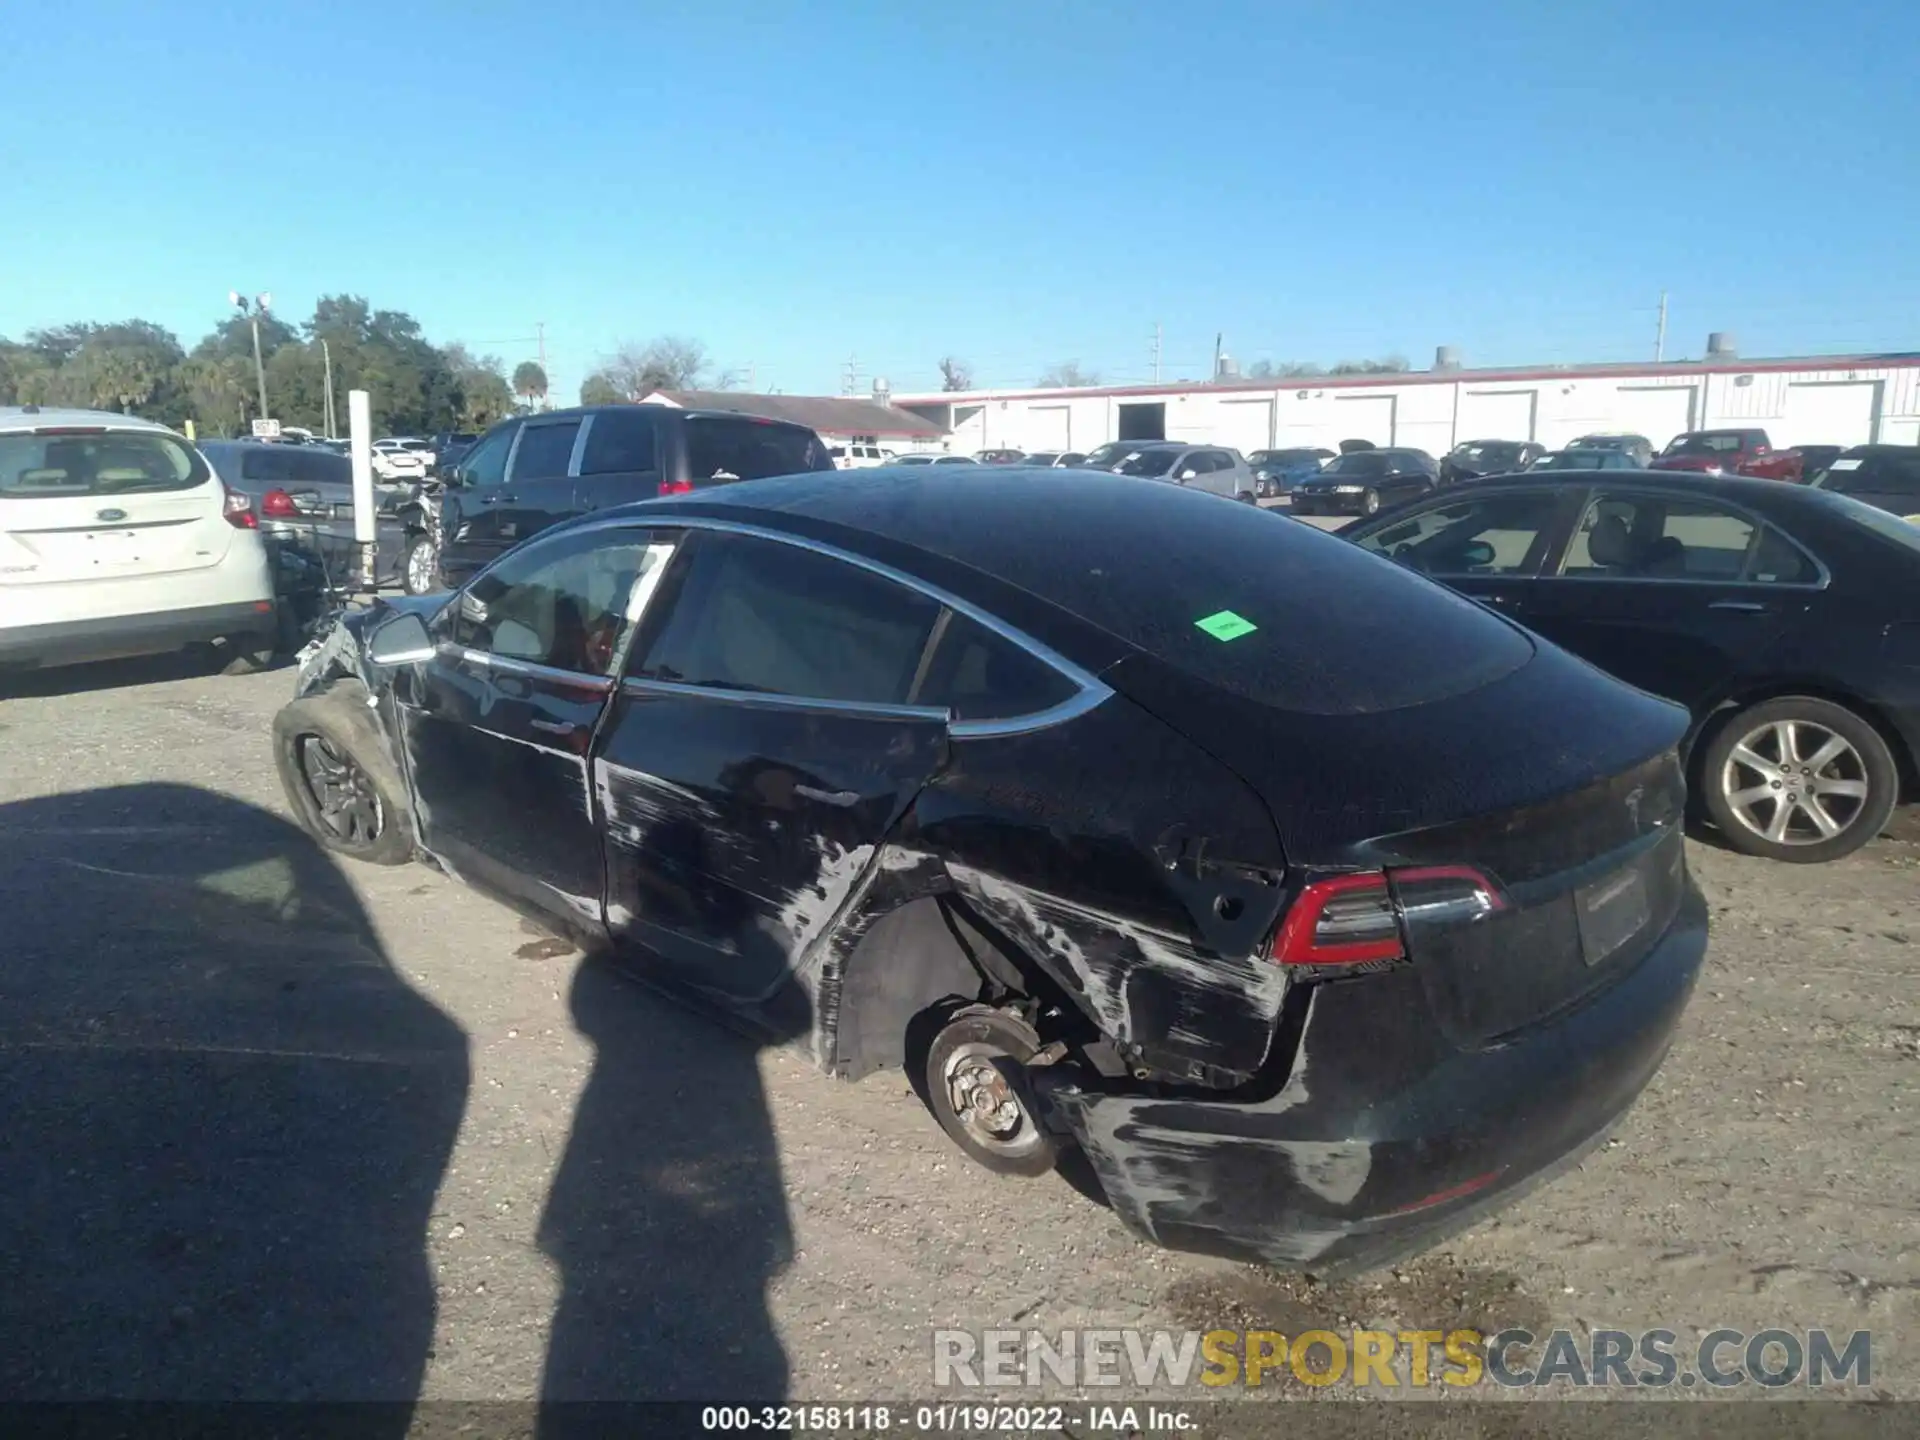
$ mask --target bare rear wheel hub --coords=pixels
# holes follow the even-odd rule
[[[1028,1153],[1043,1143],[1045,1138],[1002,1067],[1012,1063],[1004,1053],[988,1043],[972,1042],[956,1048],[944,1064],[943,1078],[950,1106],[976,1144],[1011,1155]]]

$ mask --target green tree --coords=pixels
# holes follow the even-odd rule
[[[544,369],[535,361],[523,361],[514,369],[512,377],[512,390],[529,410],[546,398],[549,388],[548,378]]]
[[[585,405],[599,405],[617,403],[630,398],[606,370],[597,370],[587,376],[580,389],[580,404]]]

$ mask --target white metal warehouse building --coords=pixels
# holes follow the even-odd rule
[[[1345,438],[1415,447],[1439,456],[1465,440],[1535,440],[1555,449],[1586,433],[1613,431],[1642,434],[1660,448],[1682,430],[1725,427],[1763,427],[1776,447],[1804,444],[1920,443],[1920,353],[1780,359],[1741,359],[1721,352],[1704,361],[1500,370],[1438,369],[1424,372],[1111,388],[975,391],[893,397],[895,405],[924,417],[948,432],[950,449],[965,453],[991,448],[1085,451],[1108,440],[1162,438],[1233,446],[1245,452],[1287,446],[1335,446]]]

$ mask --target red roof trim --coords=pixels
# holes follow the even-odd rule
[[[1336,388],[1372,388],[1413,384],[1480,384],[1611,378],[1659,380],[1689,380],[1711,375],[1776,372],[1920,368],[1920,352],[1890,355],[1834,356],[1723,362],[1674,362],[1655,365],[1626,363],[1572,367],[1499,370],[1410,371],[1387,374],[1275,378],[1216,384],[1196,381],[1129,386],[935,393],[923,395],[894,395],[896,407],[983,403],[987,401],[1082,397],[1154,396],[1202,393],[1268,393]]]

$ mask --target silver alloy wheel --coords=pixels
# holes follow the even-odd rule
[[[433,588],[435,577],[436,548],[431,544],[417,540],[409,549],[407,557],[406,587],[409,593],[416,595],[426,594]]]
[[[368,845],[379,839],[386,825],[381,799],[371,780],[352,759],[319,734],[309,733],[296,740],[302,779],[321,823],[339,839],[355,845]]]
[[[982,1147],[1009,1156],[1028,1155],[1046,1141],[1044,1135],[1000,1067],[1012,1063],[1003,1051],[990,1044],[976,1041],[960,1045],[947,1058],[942,1072],[949,1104],[973,1141]]]
[[[1774,720],[1751,730],[1732,747],[1719,780],[1729,811],[1746,828],[1770,842],[1785,845],[1811,845],[1830,840],[1847,830],[1865,810],[1871,789],[1864,760],[1851,742],[1826,726],[1807,720]]]

